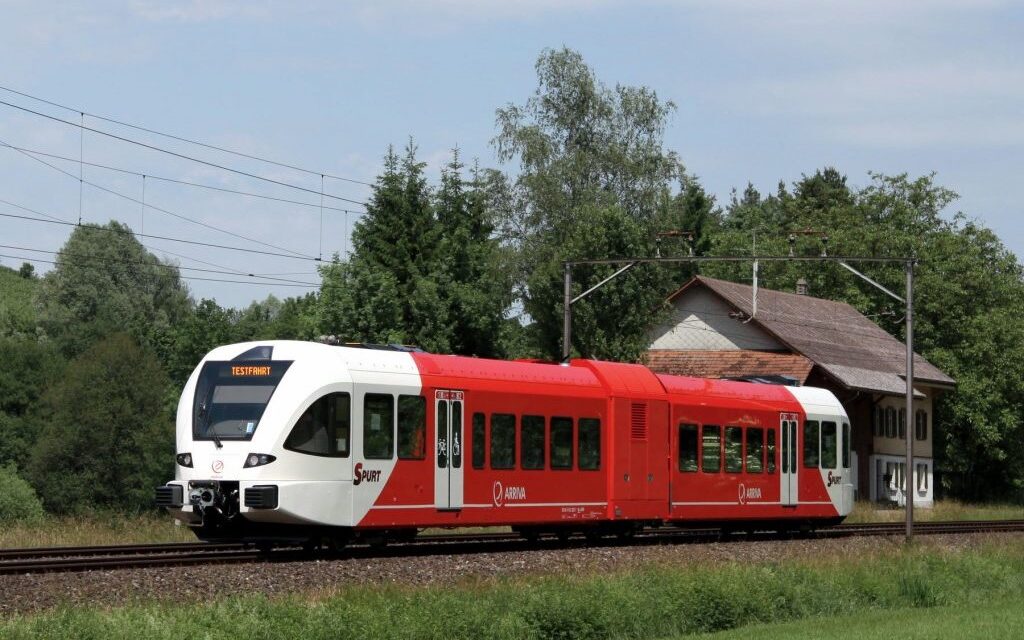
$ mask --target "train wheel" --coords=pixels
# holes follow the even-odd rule
[[[569,542],[570,536],[570,531],[558,531],[556,535],[558,540],[561,544],[565,544]]]
[[[269,555],[273,549],[274,546],[272,542],[257,542],[255,546],[259,553],[264,556]]]

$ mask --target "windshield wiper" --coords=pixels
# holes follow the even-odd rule
[[[204,400],[199,407],[199,417],[203,420],[202,425],[204,429],[209,429],[209,415],[207,409],[207,404]],[[223,445],[219,436],[218,436],[214,430],[210,435],[214,441],[218,449],[223,448]]]

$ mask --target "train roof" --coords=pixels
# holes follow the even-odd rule
[[[706,378],[696,378],[663,374],[655,375],[670,395],[698,395],[775,402],[794,402],[794,397],[790,387],[779,385]]]
[[[583,359],[572,360],[569,365],[533,360],[501,360],[429,353],[404,349],[375,349],[301,341],[269,340],[220,346],[210,352],[205,359],[235,359],[261,348],[272,348],[274,359],[294,359],[300,357],[325,357],[336,362],[342,362],[351,370],[379,371],[384,370],[433,376],[507,382],[545,384],[606,391],[609,395],[656,399],[667,396],[695,396],[743,399],[768,402],[792,402],[796,393],[792,387],[718,379],[696,378],[655,373],[643,365]],[[836,402],[830,393],[816,394],[809,388],[801,388],[800,399],[823,405]]]

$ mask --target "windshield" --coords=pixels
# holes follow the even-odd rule
[[[282,377],[290,365],[291,361],[249,360],[242,362],[208,362],[204,364],[197,383],[193,409],[193,437],[197,440],[248,440],[252,438],[267,405]]]

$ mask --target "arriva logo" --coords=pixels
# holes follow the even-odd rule
[[[842,475],[837,474],[833,474],[830,470],[827,475],[827,487],[831,487],[835,485],[839,485],[842,481]]]
[[[510,501],[522,501],[526,499],[526,492],[525,487],[519,486],[514,486],[504,487],[500,481],[495,481],[492,487],[492,496],[494,505],[500,507]]]
[[[762,497],[762,491],[760,487],[746,487],[742,482],[738,486],[738,500],[741,505],[745,504],[750,500],[760,500]]]

